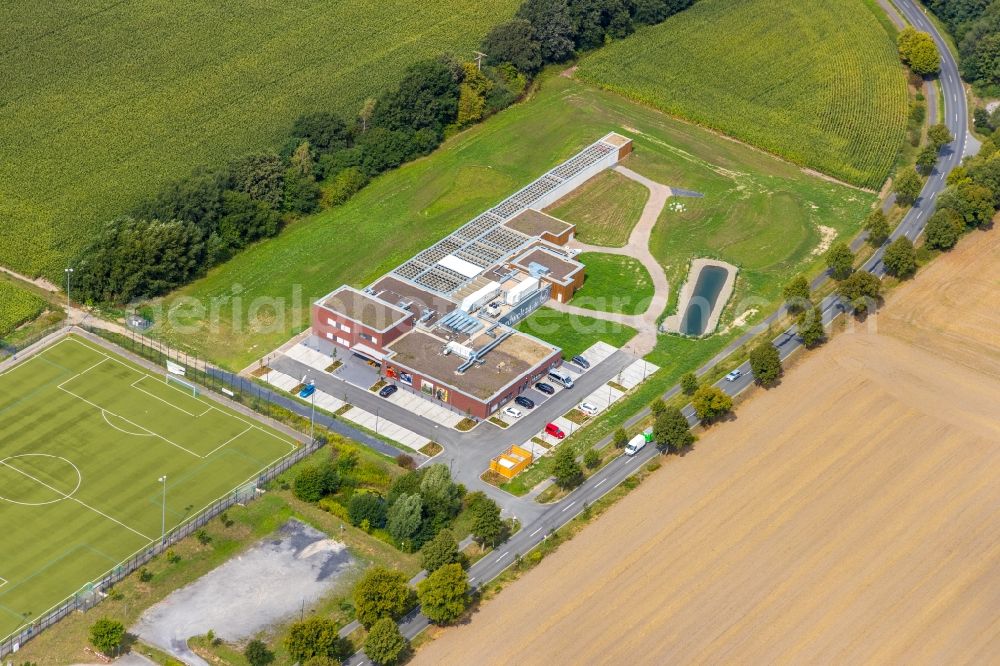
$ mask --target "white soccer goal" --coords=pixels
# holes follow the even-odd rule
[[[169,385],[175,385],[183,390],[191,393],[193,397],[197,398],[199,395],[199,390],[197,385],[180,378],[172,374],[165,374],[165,382]]]

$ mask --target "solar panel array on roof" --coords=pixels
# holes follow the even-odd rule
[[[441,241],[391,271],[396,275],[448,296],[471,279],[437,264],[444,257],[452,254],[485,269],[510,256],[530,240],[528,236],[500,226],[507,220],[535,204],[569,180],[595,164],[617,148],[602,141],[597,141],[487,211],[481,214]]]

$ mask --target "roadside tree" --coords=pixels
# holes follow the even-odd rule
[[[841,241],[833,244],[828,251],[826,257],[826,262],[827,266],[830,270],[832,277],[837,280],[842,280],[849,276],[853,270],[854,256],[849,247],[846,243]]]
[[[916,160],[916,165],[917,169],[922,175],[927,176],[931,174],[935,165],[937,164],[938,156],[938,149],[933,145],[927,145],[919,153]]]
[[[916,254],[913,243],[906,236],[901,236],[891,243],[886,249],[883,258],[887,274],[903,279],[910,277],[916,272],[917,268]]]
[[[680,380],[680,386],[683,393],[689,396],[694,394],[698,387],[699,383],[697,376],[692,372],[688,372],[683,375]]]
[[[662,398],[657,398],[650,403],[649,407],[651,412],[654,416],[658,416],[660,414],[666,409],[666,405]]]
[[[489,544],[494,546],[505,538],[506,527],[501,517],[501,511],[496,502],[481,492],[476,492],[469,495],[467,502],[469,509],[473,516],[472,535],[480,545]]]
[[[818,345],[824,341],[826,336],[825,330],[822,321],[822,314],[818,306],[801,313],[797,323],[799,336],[802,338],[804,345],[808,348],[812,348]]]
[[[367,628],[371,628],[379,619],[386,618],[397,620],[412,608],[414,602],[412,589],[408,586],[406,577],[402,572],[375,566],[367,570],[353,590],[353,599],[358,621]]]
[[[585,466],[589,469],[595,469],[601,464],[601,457],[599,452],[595,448],[590,448],[584,453],[583,460]]]
[[[801,311],[806,308],[811,306],[810,296],[811,292],[809,283],[805,276],[799,274],[789,282],[783,289],[783,295],[788,311],[793,314]],[[688,395],[693,394],[694,390],[689,393],[685,390]],[[697,383],[695,383],[695,390],[697,387]]]
[[[896,195],[896,201],[902,206],[909,206],[913,204],[919,196],[923,184],[921,179],[917,172],[911,169],[905,169],[898,177],[894,184],[894,191]]]
[[[877,208],[866,217],[863,228],[868,232],[868,243],[874,247],[879,247],[886,241],[889,236],[891,230],[887,219],[881,208]]]
[[[732,409],[733,402],[731,397],[715,386],[706,385],[699,388],[692,398],[692,404],[699,419],[706,424],[716,421]]]
[[[292,658],[297,661],[302,662],[314,657],[341,658],[349,654],[349,648],[339,636],[336,624],[331,620],[322,616],[314,615],[303,620],[293,623],[285,640],[285,646]]]
[[[618,449],[623,449],[627,445],[629,438],[627,432],[622,428],[617,428],[613,434],[612,439],[614,447]]]
[[[372,662],[381,666],[391,666],[399,662],[408,650],[408,642],[401,634],[395,621],[388,618],[382,618],[372,626],[364,644],[364,652]]]
[[[766,387],[773,386],[782,373],[782,365],[778,349],[770,341],[764,340],[754,347],[749,354],[749,362],[757,383]]]
[[[447,624],[453,622],[462,616],[468,606],[469,600],[468,593],[469,589],[467,575],[463,568],[458,564],[448,564],[439,568],[418,584],[417,593],[422,612],[433,622],[437,624]]]
[[[929,220],[925,228],[925,236],[928,247],[935,249],[948,250],[955,246],[965,225],[963,220],[955,211],[948,209],[943,209],[935,212]]]
[[[932,144],[938,149],[951,142],[954,138],[947,126],[943,123],[938,123],[928,128],[928,137]]]
[[[454,533],[449,529],[443,529],[421,548],[421,555],[423,567],[429,572],[433,572],[443,566],[450,564],[461,564],[463,559],[459,549],[459,545]]]
[[[653,430],[653,434],[657,447],[661,453],[671,452],[677,453],[689,446],[695,441],[695,436],[691,431],[687,420],[679,409],[675,407],[669,407],[655,419]]]
[[[848,304],[857,316],[861,316],[867,313],[870,306],[877,304],[881,296],[881,280],[876,276],[866,271],[858,271],[842,282],[838,288],[839,294]]]
[[[583,481],[583,472],[578,462],[576,461],[574,452],[572,448],[564,443],[559,448],[555,458],[553,472],[556,484],[563,489],[570,489],[576,487]]]

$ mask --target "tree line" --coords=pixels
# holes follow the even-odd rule
[[[694,0],[525,0],[513,20],[493,28],[480,46],[487,55],[485,67],[447,54],[412,64],[396,87],[366,101],[352,119],[327,111],[303,114],[293,122],[280,150],[251,154],[218,168],[202,167],[171,183],[127,213],[106,223],[74,259],[76,296],[83,302],[119,304],[163,294],[193,280],[256,241],[276,235],[289,221],[323,207],[342,204],[378,175],[431,152],[449,135],[515,103],[544,64],[564,62],[578,53],[632,33],[638,25],[654,24],[691,5]]]
[[[955,39],[959,53],[959,67],[963,78],[984,90],[996,89],[1000,82],[1000,0],[928,0],[927,5],[932,12],[942,20]]]

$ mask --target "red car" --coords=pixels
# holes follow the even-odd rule
[[[565,433],[557,426],[553,423],[548,423],[545,427],[545,432],[550,435],[558,439],[562,439],[565,437]]]

